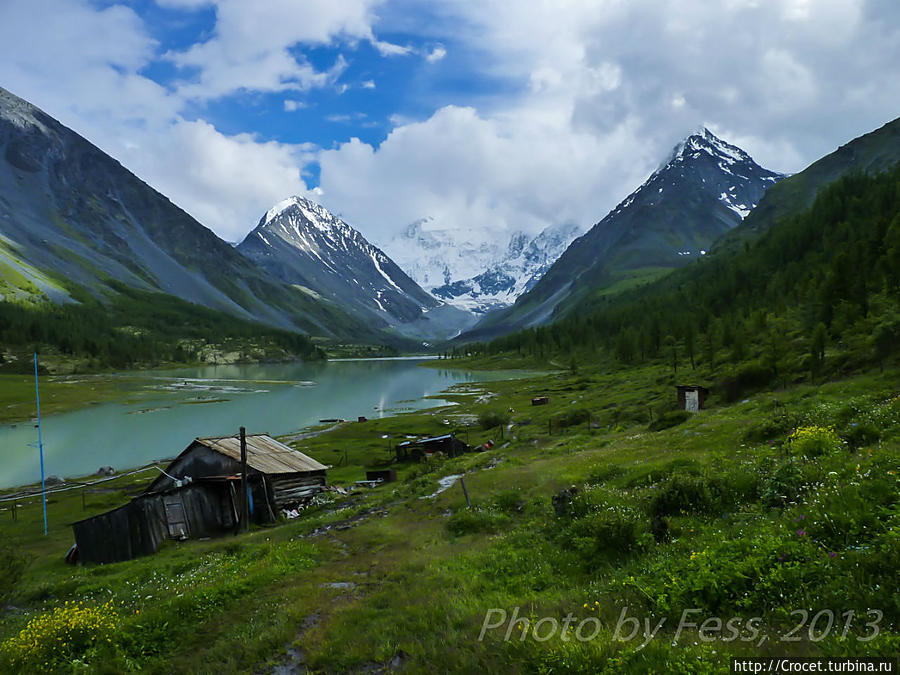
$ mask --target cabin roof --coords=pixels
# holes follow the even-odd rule
[[[305,472],[326,470],[328,468],[314,459],[279,442],[266,434],[246,435],[247,453],[247,462],[250,467],[264,474],[275,474]],[[214,451],[238,461],[241,459],[240,436],[228,436],[211,438],[197,438],[194,442],[205,446]]]

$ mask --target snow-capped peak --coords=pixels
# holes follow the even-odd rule
[[[676,145],[664,163],[660,166],[660,170],[673,163],[697,157],[697,153],[705,153],[728,165],[740,162],[753,162],[752,158],[743,150],[720,139],[704,126],[702,129],[692,134]]]

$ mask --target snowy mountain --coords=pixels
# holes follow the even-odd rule
[[[743,150],[720,139],[705,128],[677,144],[662,165],[639,187],[583,236],[575,240],[533,287],[518,298],[514,306],[485,317],[468,336],[483,338],[550,321],[570,310],[585,295],[620,282],[632,282],[665,269],[681,266],[705,254],[719,237],[737,226],[765,194],[767,189],[783,177],[760,166]]]
[[[316,299],[328,301],[357,316],[380,326],[389,326],[405,335],[431,339],[449,337],[473,322],[463,311],[451,307],[427,293],[378,248],[369,243],[358,231],[310,199],[294,196],[277,204],[267,211],[255,229],[238,245],[237,250],[266,271]]]
[[[411,224],[399,235],[384,245],[399,265],[421,285],[442,300],[476,314],[510,305],[522,293],[530,289],[581,231],[577,226],[570,224],[547,227],[534,238],[523,232],[513,233],[506,242],[492,238],[492,233],[440,228],[429,218]]]

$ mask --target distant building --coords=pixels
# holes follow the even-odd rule
[[[696,385],[677,385],[678,408],[690,412],[697,412],[705,408],[705,400],[709,393],[708,389],[704,387]]]
[[[155,552],[166,539],[184,539],[216,536],[234,530],[239,519],[241,472],[239,436],[216,438],[197,438],[138,496],[129,503],[112,511],[74,523],[73,527],[80,560],[87,562],[115,562]],[[266,435],[246,435],[248,475],[247,479],[250,516],[254,522],[274,522],[280,509],[313,496],[327,485],[326,466]]]

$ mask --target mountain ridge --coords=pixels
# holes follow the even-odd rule
[[[574,241],[531,290],[519,297],[513,306],[487,316],[462,338],[481,339],[548,322],[569,310],[586,294],[651,270],[676,268],[707,254],[716,239],[739,224],[758,202],[770,185],[778,182],[783,176],[760,166],[743,150],[720,139],[704,127],[676,144],[665,160],[646,180],[585,234]]]
[[[368,321],[373,321],[381,328],[391,328],[408,337],[440,339],[452,336],[469,321],[463,312],[450,307],[424,290],[379,248],[372,244],[357,230],[319,204],[305,197],[291,196],[268,209],[257,225],[236,248],[240,253],[278,279],[339,305],[346,310],[352,308]]]

